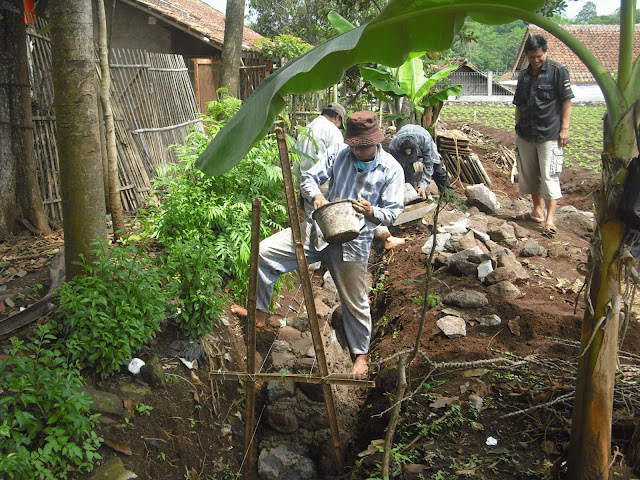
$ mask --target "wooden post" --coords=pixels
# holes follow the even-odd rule
[[[251,379],[256,373],[255,361],[256,355],[256,318],[257,290],[261,213],[261,200],[253,197],[252,204],[251,250],[250,265],[250,272],[247,303],[248,338],[247,353],[247,376]],[[246,387],[245,415],[246,419],[244,449],[246,461],[246,472],[256,472],[255,446],[252,445],[253,434],[255,426],[255,381],[250,380],[245,383]]]
[[[315,352],[320,373],[323,377],[329,374],[321,335],[318,323],[311,283],[308,273],[308,268],[299,224],[290,163],[284,130],[278,126],[276,133],[289,215],[294,247],[297,260],[299,276],[301,280]],[[340,474],[344,469],[341,445],[334,401],[330,385],[325,383],[322,388],[328,416],[337,468]]]

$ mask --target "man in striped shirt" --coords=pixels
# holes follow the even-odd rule
[[[402,168],[391,155],[383,150],[380,142],[385,139],[374,112],[363,111],[352,114],[347,120],[344,144],[336,145],[312,167],[301,175],[301,193],[316,209],[332,201],[351,199],[355,212],[362,216],[362,225],[359,237],[343,244],[327,244],[314,221],[308,219],[303,226],[305,241],[305,252],[308,263],[323,261],[329,270],[340,294],[345,335],[354,360],[352,372],[356,377],[365,377],[368,372],[368,353],[371,336],[371,320],[366,279],[367,263],[375,228],[380,224],[390,225],[403,210],[404,176]],[[264,325],[271,302],[274,284],[282,274],[298,268],[290,228],[261,241],[256,322],[259,328]],[[325,181],[330,181],[326,195],[321,193],[320,187]]]

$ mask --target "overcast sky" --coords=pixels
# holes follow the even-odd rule
[[[605,15],[612,14],[616,8],[620,8],[620,2],[615,0],[567,0],[568,7],[565,11],[565,15],[570,18],[574,18],[585,4],[589,1],[592,1],[597,6],[597,15]],[[225,13],[226,7],[226,0],[202,0],[206,3],[212,6],[223,13]]]

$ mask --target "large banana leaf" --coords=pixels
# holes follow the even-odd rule
[[[285,106],[283,95],[290,93],[301,93],[320,90],[338,82],[346,69],[354,65],[373,62],[394,67],[402,65],[410,52],[431,51],[441,51],[449,48],[467,16],[483,22],[496,24],[507,23],[522,16],[526,17],[543,5],[543,0],[431,0],[391,0],[385,9],[370,23],[346,32],[320,45],[289,63],[265,79],[226,126],[220,131],[197,160],[197,167],[207,174],[212,175],[223,173],[235,166],[268,131],[277,115]]]

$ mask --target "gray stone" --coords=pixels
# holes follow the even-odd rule
[[[292,351],[292,347],[290,343],[290,342],[283,340],[278,339],[273,341],[272,346],[274,352],[290,352]]]
[[[492,240],[498,243],[501,243],[508,240],[515,240],[516,238],[514,228],[513,226],[506,222],[489,222],[487,233]]]
[[[291,408],[283,408],[276,404],[267,406],[267,423],[269,427],[278,432],[287,434],[296,432],[298,430],[299,426],[296,416]]]
[[[135,478],[139,478],[135,473],[126,469],[121,459],[117,457],[112,457],[102,465],[96,468],[88,479],[89,480],[126,480]]]
[[[436,252],[441,252],[445,250],[445,246],[447,242],[451,237],[451,233],[436,233]],[[431,235],[423,246],[422,248],[422,252],[428,255],[430,254],[433,244],[433,235]]]
[[[310,331],[309,322],[307,315],[305,314],[295,317],[287,318],[287,325],[292,327],[302,332],[306,332]]]
[[[461,260],[469,261],[470,257],[477,256],[475,257],[482,255],[483,253],[480,247],[476,245],[476,247],[458,252],[449,256],[445,260],[445,264],[448,266],[452,264]]]
[[[489,286],[487,290],[490,294],[498,296],[502,298],[511,299],[515,299],[521,297],[521,292],[511,281],[506,280],[494,284]]]
[[[485,242],[488,240],[490,240],[490,236],[484,231],[479,230],[472,227],[471,231],[477,239],[482,240],[480,241]],[[486,221],[485,223],[485,231],[486,229]]]
[[[127,398],[128,397],[132,399],[137,403],[143,402],[145,398],[152,393],[152,390],[146,385],[135,384],[126,382],[122,384],[119,389],[120,392],[123,398]]]
[[[485,184],[478,184],[474,185],[468,185],[465,189],[465,194],[467,198],[467,202],[472,206],[476,207],[482,212],[490,214],[495,214],[500,210],[500,205],[494,192],[492,192]]]
[[[546,255],[547,250],[536,241],[536,240],[529,238],[524,243],[520,252],[520,256],[525,257],[543,256]]]
[[[89,387],[85,387],[80,390],[85,392],[87,397],[91,398],[93,402],[91,403],[90,408],[92,411],[96,411],[101,413],[121,415],[123,414],[123,401],[119,396],[106,392],[93,389]]]
[[[469,290],[463,290],[461,291],[453,292],[446,295],[443,299],[443,303],[463,308],[478,308],[486,306],[489,304],[487,297],[482,292]]]
[[[496,326],[501,324],[501,320],[499,316],[498,316],[494,314],[493,315],[489,315],[481,317],[478,321],[480,325],[485,326]]]
[[[296,384],[292,382],[285,382],[271,381],[267,383],[267,395],[270,402],[273,403],[282,398],[288,398],[294,396],[296,388]]]
[[[477,245],[474,233],[471,230],[459,238],[459,239],[455,246],[455,251],[462,251],[475,248]]]
[[[455,316],[448,315],[440,318],[436,322],[436,324],[441,331],[449,338],[455,338],[462,337],[466,336],[466,324],[463,318]]]
[[[284,326],[279,329],[277,338],[282,341],[286,341],[288,342],[302,338],[301,337],[301,332],[295,328],[290,326]]]
[[[258,475],[263,480],[316,480],[318,476],[314,463],[311,459],[308,449],[290,445],[280,445],[274,448],[263,449],[259,455],[258,464]]]
[[[484,282],[486,278],[493,270],[493,264],[491,260],[487,260],[478,265],[477,268],[477,275],[478,279],[482,282]]]
[[[529,238],[530,234],[529,229],[514,222],[510,222],[510,224],[514,229],[515,235],[518,239]]]
[[[295,363],[295,356],[288,352],[273,352],[271,356],[272,360],[272,365],[275,370],[278,371],[284,370],[289,371],[292,369]]]
[[[467,218],[461,218],[456,221],[452,222],[445,226],[441,227],[443,231],[448,233],[455,234],[457,233],[462,234],[466,233],[472,222]]]
[[[334,281],[331,276],[330,272],[327,270],[323,276],[323,289],[327,291],[332,293],[337,292],[337,288]]]
[[[325,318],[329,317],[333,309],[326,304],[319,298],[314,298],[314,303],[316,311],[317,316],[320,318]]]
[[[295,340],[290,343],[290,349],[294,355],[300,357],[307,356],[307,352],[308,352],[310,348],[313,348],[313,342],[312,338],[310,334],[306,334],[301,339]]]
[[[151,360],[141,367],[140,373],[144,381],[152,387],[166,387],[165,373],[163,368],[159,361],[157,356],[154,356]]]

